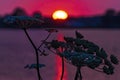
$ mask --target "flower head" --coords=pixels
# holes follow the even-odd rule
[[[5,23],[10,24],[17,25],[21,28],[28,28],[32,25],[35,24],[39,24],[43,23],[43,21],[39,19],[31,17],[25,16],[9,16],[5,18],[4,21]]]
[[[99,69],[99,71],[101,71],[109,75],[114,73],[114,68],[113,64],[118,64],[119,62],[117,58],[113,55],[110,56],[110,60],[108,59],[108,55],[104,49],[99,47],[98,45],[94,44],[94,43],[87,40],[83,39],[83,36],[79,33],[76,30],[76,38],[68,37],[64,37],[65,42],[63,42],[56,40],[52,40],[50,43],[49,41],[50,45],[51,48],[49,49],[53,49],[52,48],[57,51],[57,48],[62,47],[63,51],[64,52],[59,52],[61,53],[57,55],[64,57],[63,58],[71,64],[77,67],[81,67],[86,66],[92,69]]]

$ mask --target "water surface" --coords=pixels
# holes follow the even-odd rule
[[[34,70],[24,69],[24,67],[26,64],[30,64],[35,63],[35,57],[33,48],[26,37],[23,31],[21,30],[13,30],[1,29],[0,32],[0,80],[37,80],[36,71]],[[117,56],[120,60],[120,30],[108,30],[86,29],[79,29],[78,31],[82,33],[84,36],[86,40],[87,38],[90,42],[91,41],[104,48],[108,54],[113,54]],[[42,63],[46,64],[46,67],[45,67],[40,70],[43,78],[43,80],[56,80],[56,76],[61,72],[58,72],[57,64],[60,64],[58,60],[57,62],[57,56],[51,53],[49,56],[45,57],[40,57],[40,63]],[[118,65],[115,70],[115,74],[111,76],[108,76],[104,74],[97,72],[85,67],[85,68],[82,69],[83,80],[119,80],[120,78],[119,73],[120,75],[120,65]],[[44,39],[47,35],[48,34],[46,31],[37,29],[39,30],[28,30],[30,35],[37,46],[39,46],[40,43],[42,39]],[[51,36],[49,40],[54,39],[56,39],[57,35],[59,34],[63,34],[65,36],[75,36],[74,32],[75,32],[76,29],[59,29],[59,30],[58,34],[56,34],[55,33]],[[76,68],[73,66],[67,63],[65,64],[66,68],[66,80],[73,80],[75,73]]]

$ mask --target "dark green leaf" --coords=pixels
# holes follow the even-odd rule
[[[112,63],[114,64],[118,64],[119,62],[117,58],[113,55],[111,55],[110,58]]]
[[[56,40],[52,40],[51,44],[51,48],[52,47],[56,49],[60,47],[60,45],[58,41]]]
[[[103,72],[107,74],[108,75],[110,75],[114,73],[112,69],[111,71],[108,67],[104,66],[103,68]]]
[[[102,58],[105,59],[108,57],[108,56],[104,50],[103,49],[102,47],[101,50],[98,52],[97,50],[96,54],[97,56]]]
[[[82,39],[83,37],[84,39],[84,36],[78,32],[76,30],[75,35],[76,33],[76,38]]]
[[[70,37],[64,37],[64,39],[67,43],[68,42],[72,43],[74,40],[74,38]]]

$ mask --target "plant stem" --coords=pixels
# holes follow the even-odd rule
[[[43,41],[38,48],[38,51],[39,49],[50,36],[51,34],[50,32],[48,35]]]
[[[64,74],[64,58],[62,56],[61,60],[62,58],[62,72],[60,80],[63,80]]]
[[[26,29],[23,29],[28,39],[32,45],[35,51],[36,55],[36,61],[37,67],[36,67],[38,78],[38,80],[42,80],[42,78],[39,71],[39,57],[37,48],[30,37]]]
[[[79,80],[77,79],[82,80],[81,67],[77,67],[76,74],[74,80]]]
[[[82,80],[82,78],[81,67],[79,67],[79,72],[80,80]]]
[[[78,68],[77,68],[74,80],[77,80],[78,78]]]
[[[62,63],[62,72],[60,80],[63,80],[64,74],[64,59],[65,58],[61,57]],[[63,48],[61,48],[61,52],[63,52]]]

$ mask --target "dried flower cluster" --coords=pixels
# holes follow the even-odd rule
[[[21,28],[28,28],[32,25],[35,24],[33,25],[38,24],[44,23],[43,22],[43,21],[39,19],[33,17],[23,16],[7,16],[4,20],[5,23],[13,25],[13,24],[19,26]]]
[[[51,52],[57,51],[57,55],[58,55],[65,58],[67,61],[73,65],[78,66],[76,67],[81,67],[86,66],[92,69],[94,69],[98,68],[105,73],[109,75],[109,74],[113,74],[114,72],[114,68],[113,64],[118,64],[118,59],[113,55],[110,56],[110,60],[108,60],[108,56],[104,49],[102,48],[101,48],[92,42],[89,41],[84,39],[84,36],[83,36],[78,32],[76,30],[75,34],[76,32],[76,38],[70,37],[64,37],[64,40],[66,41],[62,42],[57,40],[53,40],[50,42],[45,42],[46,47],[51,51],[53,51]],[[63,52],[59,52],[58,49],[58,48],[62,48],[63,50]]]

